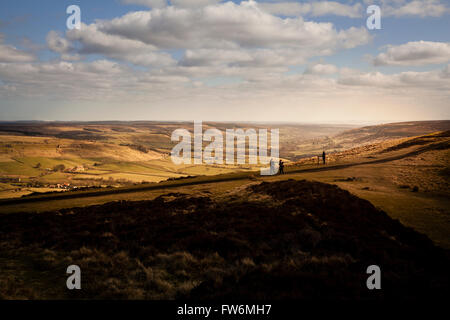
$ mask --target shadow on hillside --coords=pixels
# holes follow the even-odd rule
[[[0,275],[0,298],[44,298],[165,299],[187,298],[204,300],[232,298],[255,299],[357,299],[428,298],[449,296],[448,270],[450,266],[448,253],[442,249],[435,247],[427,237],[405,227],[369,203],[335,186],[316,182],[286,180],[277,182],[252,185],[240,193],[217,199],[204,196],[193,197],[180,193],[165,194],[152,201],[130,202],[125,201],[39,214],[9,214],[0,217],[0,255],[11,261],[27,261]],[[69,264],[79,265],[82,271],[82,290],[65,291],[66,269]],[[380,265],[382,272],[382,290],[369,291],[366,287],[366,268],[371,264]]]

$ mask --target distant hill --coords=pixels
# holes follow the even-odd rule
[[[318,135],[309,139],[297,140],[296,148],[290,148],[288,154],[284,156],[290,160],[297,161],[306,158],[313,157],[319,155],[324,151],[331,153],[342,152],[357,147],[404,138],[413,137],[443,131],[450,130],[450,120],[444,120],[440,121],[422,121],[393,123],[362,127],[358,128],[344,129],[339,132]]]
[[[148,179],[142,176],[129,177],[130,166],[136,167],[134,162],[151,162],[146,164],[161,171],[167,171],[164,167],[173,171],[171,175],[159,171],[155,176],[145,168],[141,168],[137,171],[152,174],[149,181],[159,181],[174,176],[194,174],[194,172],[179,171],[173,165],[168,156],[176,143],[171,141],[172,132],[181,127],[193,132],[193,122],[135,121],[75,122],[50,122],[21,121],[17,122],[0,122],[0,178],[21,175],[20,179],[32,176],[40,176],[47,167],[51,168],[63,160],[69,162],[63,164],[68,167],[82,166],[87,167],[96,163],[107,163],[128,162],[125,169],[123,163],[119,163],[120,169],[115,164],[114,173],[120,173],[122,178],[139,182]],[[278,128],[280,133],[280,151],[281,157],[289,159],[299,148],[299,143],[308,139],[331,136],[355,126],[348,125],[247,123],[203,122],[203,131],[214,127],[224,134],[227,129],[252,129],[256,130]],[[231,166],[224,169],[222,165],[219,171],[205,173],[212,174],[236,169]],[[67,176],[55,182],[67,182]],[[98,172],[99,166],[91,173],[105,175]],[[43,167],[36,171],[38,163]],[[43,163],[51,162],[51,166]]]
[[[443,120],[441,121],[424,121],[404,122],[384,124],[353,129],[338,134],[333,137],[337,140],[342,144],[361,144],[379,142],[392,139],[411,137],[442,131],[450,130],[450,120]]]

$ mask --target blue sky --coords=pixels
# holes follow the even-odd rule
[[[376,122],[392,120],[448,119],[450,114],[449,96],[450,80],[450,11],[448,1],[433,0],[311,1],[236,1],[232,4],[217,0],[115,0],[111,1],[19,0],[0,2],[0,120],[34,119],[39,120],[187,120],[324,121],[343,122],[347,121]],[[382,30],[367,30],[365,10],[370,3],[381,7]],[[81,30],[66,29],[66,7],[77,4],[81,10]]]

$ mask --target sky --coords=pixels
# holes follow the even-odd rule
[[[78,120],[85,121],[108,120],[161,120],[330,122],[375,123],[401,121],[450,119],[450,0],[397,0],[299,1],[279,0],[249,1],[191,0],[40,0],[0,1],[0,120]],[[381,29],[369,29],[366,22],[370,15],[366,9],[373,4],[380,8]],[[72,16],[65,11],[72,5],[80,7],[81,21],[79,28],[69,29],[66,22]]]

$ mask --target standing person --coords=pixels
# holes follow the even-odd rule
[[[275,170],[274,169],[274,162],[272,158],[270,161],[270,175],[273,175]]]
[[[322,154],[323,163],[325,166],[326,162],[326,154],[324,150]]]
[[[284,174],[284,163],[280,158],[279,163],[279,172],[280,174]]]

